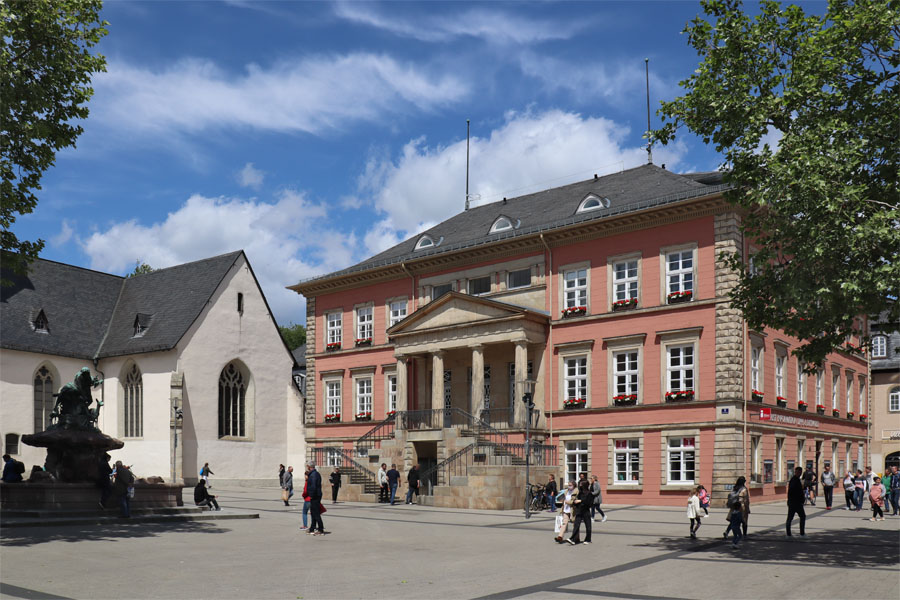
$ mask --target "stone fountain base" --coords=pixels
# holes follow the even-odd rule
[[[36,511],[44,510],[65,511],[97,510],[101,491],[96,485],[84,483],[36,482],[23,482],[21,483],[0,483],[0,508],[4,511],[19,511],[23,510]],[[132,510],[183,506],[182,493],[183,485],[167,483],[147,483],[140,480],[134,484],[135,494],[129,503]],[[118,511],[118,502],[114,493],[107,502],[108,509],[112,512]]]
[[[98,479],[98,467],[102,461],[108,461],[107,451],[120,449],[124,446],[124,442],[106,435],[98,431],[64,429],[60,428],[22,436],[22,442],[27,445],[47,448],[47,456],[44,469],[59,482],[74,483],[95,483]]]

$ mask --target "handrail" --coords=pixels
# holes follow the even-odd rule
[[[351,467],[360,472],[358,473],[373,484],[377,489],[378,485],[376,475],[370,469],[353,459],[350,453],[344,449],[339,447],[326,446],[324,447],[313,447],[308,449],[315,459],[317,464],[325,465],[329,455],[333,456],[338,455],[341,459],[341,463],[340,467],[344,468]]]
[[[459,461],[461,456],[472,452],[478,443],[472,443],[430,468],[422,472],[420,476],[420,481],[426,482],[426,495],[431,493],[432,476],[436,473],[439,475],[444,474],[447,470],[447,466]],[[435,485],[445,485],[447,484],[440,481],[447,481],[448,478],[439,479]]]
[[[373,449],[377,440],[391,439],[394,435],[394,426],[396,418],[396,413],[389,415],[386,419],[379,423],[356,441],[354,445],[359,454],[366,454],[369,449]],[[390,432],[378,436],[378,431],[390,426]],[[360,451],[365,449],[365,453]]]
[[[425,482],[425,494],[430,496],[432,485],[448,485],[450,480],[454,476],[468,476],[468,468],[475,464],[475,455],[483,452],[485,464],[492,466],[520,466],[525,464],[526,445],[500,442],[482,442],[476,441],[456,452],[452,455],[423,472],[420,476],[420,481]],[[556,448],[548,444],[530,444],[530,456],[534,466],[554,466],[556,462]]]
[[[475,416],[459,408],[454,407],[450,410],[457,412],[467,419],[475,430],[476,438],[480,440],[485,438],[492,443],[508,443],[508,435],[496,429],[482,419]],[[487,431],[488,435],[484,437],[482,430]]]

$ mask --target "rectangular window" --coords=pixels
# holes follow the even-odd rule
[[[407,317],[407,300],[401,300],[399,301],[390,302],[390,327]]]
[[[491,292],[491,276],[478,277],[480,278],[469,279],[467,286],[469,295],[483,295]]]
[[[867,414],[867,405],[866,398],[865,379],[860,378],[858,387],[859,407],[859,414]],[[896,395],[900,395],[900,390],[893,388],[892,393]],[[900,404],[900,398],[896,401]],[[900,407],[897,408],[900,410]]]
[[[889,397],[889,412],[896,412],[900,411],[900,388],[894,388],[890,390]],[[863,411],[864,404],[863,403],[863,392],[861,388],[860,393],[860,406],[861,414],[865,414]]]
[[[450,283],[445,284],[433,286],[432,291],[432,300],[435,300],[448,293],[452,291],[452,284]]]
[[[587,473],[588,469],[588,442],[585,440],[567,442],[565,451],[566,457],[566,471],[567,481],[578,481],[578,475],[581,473]]]
[[[690,391],[694,389],[694,346],[690,343],[689,345],[667,346],[667,392],[686,391]]]
[[[761,439],[758,435],[751,437],[751,481],[757,483],[761,482],[761,459],[760,455],[761,451]]]
[[[342,466],[342,457],[340,451],[336,448],[326,448],[326,466],[333,467],[338,467]]]
[[[763,483],[773,483],[773,461],[769,459],[763,461]]]
[[[693,250],[685,250],[683,251],[673,252],[666,255],[667,294],[679,292],[693,292]]]
[[[338,312],[327,313],[327,344],[336,344],[340,345],[342,341],[342,313]]]
[[[784,374],[786,361],[786,357],[782,355],[778,355],[776,358],[775,368],[776,367],[775,373],[776,397],[785,397],[784,380]]]
[[[806,378],[807,376],[804,370],[805,368],[805,364],[798,360],[798,377],[797,382],[798,398],[798,402],[806,402]]]
[[[564,272],[564,280],[565,308],[587,307],[587,269],[578,269]]]
[[[821,369],[816,372],[815,394],[817,406],[824,405],[824,373]]]
[[[799,440],[797,443],[797,465],[803,466],[805,440]],[[793,472],[789,472],[789,476],[793,476]]]
[[[244,298],[243,293],[238,292],[240,293],[237,293],[237,311],[239,314],[243,314],[244,306]]]
[[[616,396],[627,395],[638,395],[638,350],[631,350],[629,351],[617,352],[613,354],[614,375],[615,387],[614,391]]]
[[[341,414],[341,381],[330,381],[326,383],[326,415],[335,415],[339,418]]]
[[[838,461],[838,442],[832,442],[831,461],[831,465],[833,470]],[[838,471],[834,474],[839,477],[841,477],[845,474]]]
[[[762,391],[760,385],[760,378],[761,358],[762,350],[758,347],[752,347],[751,352],[751,388],[755,391]]]
[[[372,378],[365,377],[357,379],[356,384],[356,394],[357,416],[367,416],[371,417],[372,411]]]
[[[885,358],[887,355],[887,340],[886,336],[879,335],[872,338],[872,358]]]
[[[587,397],[587,360],[586,356],[567,358],[565,361],[565,401],[582,400],[586,403]]]
[[[507,289],[513,289],[527,287],[531,285],[531,268],[527,268],[522,270],[510,271],[507,275]]]
[[[681,483],[693,483],[695,479],[695,438],[691,437],[684,437],[682,438],[668,438],[667,452],[668,474],[668,482],[676,484]]]
[[[612,267],[613,271],[613,283],[614,301],[633,299],[637,299],[638,295],[638,260],[629,260],[614,263]]]
[[[371,341],[373,336],[373,306],[358,307],[356,311],[357,323],[357,341]]]
[[[846,388],[845,390],[846,408],[847,411],[853,411],[852,397],[853,375],[848,374],[846,378]]]
[[[832,405],[832,409],[839,409],[839,396],[838,392],[839,386],[839,376],[837,373],[833,373],[832,381],[831,400]]]
[[[847,442],[845,448],[846,464],[849,468],[851,465],[851,455],[852,443],[848,442]],[[854,470],[854,476],[855,474],[855,468]]]
[[[397,375],[390,375],[387,379],[388,388],[387,401],[387,412],[395,412],[397,409],[397,400],[398,390]]]
[[[776,438],[776,451],[777,473],[777,481],[785,481],[784,472],[784,438]]]
[[[5,435],[5,454],[15,455],[19,455],[19,435],[14,433],[9,433]]]
[[[639,484],[640,478],[640,455],[639,444],[640,440],[634,439],[627,440],[615,440],[614,482],[617,484]]]

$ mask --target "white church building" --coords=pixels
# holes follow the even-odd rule
[[[40,259],[33,262],[26,277],[3,273],[14,285],[0,289],[0,431],[6,452],[25,463],[28,470],[44,462],[45,450],[24,445],[20,437],[46,429],[55,400],[53,395],[84,366],[104,382],[92,394],[103,401],[98,424],[102,432],[126,442],[123,449],[112,452],[112,459],[131,464],[138,477],[154,476],[194,483],[203,464],[209,462],[214,482],[250,485],[275,483],[279,463],[299,465],[304,461],[303,399],[291,376],[296,361],[282,340],[262,290],[243,250],[127,278]]]

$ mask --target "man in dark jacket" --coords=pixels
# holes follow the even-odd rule
[[[214,508],[216,511],[220,511],[220,507],[215,499],[217,496],[209,494],[206,488],[206,480],[200,479],[195,487],[194,494],[194,501],[197,506]]]
[[[314,463],[310,462],[308,465],[309,471],[307,479],[307,493],[310,498],[311,525],[308,531],[309,535],[324,535],[324,525],[321,517],[322,483],[322,479],[316,468]]]
[[[786,535],[791,537],[791,524],[795,514],[799,515],[800,523],[800,535],[805,537],[805,523],[806,517],[804,507],[804,490],[801,478],[803,471],[802,467],[796,467],[792,478],[789,483],[787,498],[788,514],[786,524]]]
[[[396,464],[392,464],[390,469],[386,474],[388,479],[390,491],[390,497],[389,501],[390,505],[394,505],[396,494],[401,476],[400,472],[396,468]]]
[[[553,474],[549,474],[549,480],[545,487],[547,498],[547,502],[549,506],[549,512],[556,512],[556,498],[558,491],[556,482]]]
[[[579,533],[581,524],[584,524],[586,532],[584,543],[591,544],[592,522],[590,511],[594,501],[594,495],[592,494],[590,482],[585,478],[579,484],[577,498],[574,505],[575,519],[572,536],[566,541],[570,544],[574,545],[580,543]]]
[[[412,496],[414,492],[418,503],[419,493],[419,465],[415,463],[408,473],[408,481],[409,489],[406,498],[406,504],[412,504]]]
[[[282,484],[281,486],[283,491],[282,498],[285,506],[290,506],[289,501],[293,494],[293,469],[290,465],[282,478]]]
[[[342,476],[339,467],[335,467],[333,471],[330,476],[330,481],[332,488],[332,503],[336,505],[338,495],[342,482]]]
[[[129,468],[123,465],[121,461],[115,461],[116,470],[114,487],[115,491],[118,496],[123,517],[130,518],[130,500],[129,491],[133,486],[135,478]]]

